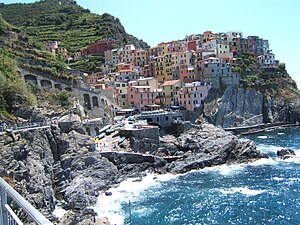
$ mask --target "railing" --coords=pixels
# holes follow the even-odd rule
[[[41,122],[27,123],[20,124],[16,124],[12,126],[4,125],[0,125],[0,132],[4,132],[6,130],[11,130],[15,131],[20,130],[31,128],[37,127],[35,128],[46,126],[50,124],[45,121]]]
[[[8,203],[8,197],[10,198],[25,212],[36,224],[41,225],[54,225],[35,208],[27,201],[4,180],[0,177],[0,190],[1,196],[0,217],[0,224],[3,225],[23,225],[23,223],[18,217],[12,209]]]

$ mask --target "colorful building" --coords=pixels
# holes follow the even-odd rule
[[[267,68],[269,69],[271,68],[275,69],[278,68],[278,65],[275,59],[275,54],[268,52],[270,53],[265,53],[257,57],[260,65],[262,69],[263,68]]]
[[[134,107],[140,111],[146,110],[150,108],[155,106],[159,106],[161,103],[161,96],[162,92],[161,89],[158,89],[158,82],[155,78],[151,77],[147,78],[144,78],[129,82],[128,91],[127,90],[128,96],[128,104],[130,108]]]
[[[178,99],[179,106],[183,106],[186,110],[193,111],[197,111],[204,104],[204,100],[208,95],[208,91],[210,90],[211,86],[211,85],[206,83],[200,82],[193,82],[191,83],[186,83],[183,87],[179,92]]]
[[[176,105],[176,99],[178,99],[178,93],[181,88],[183,84],[184,83],[180,80],[168,80],[170,81],[166,81],[161,85],[162,93],[162,102],[164,106],[169,106]]]

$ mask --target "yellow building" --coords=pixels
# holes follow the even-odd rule
[[[168,80],[170,81],[166,81],[161,85],[163,98],[163,105],[165,106],[169,106],[176,105],[176,99],[178,99],[178,97],[177,96],[183,83],[181,80]]]
[[[128,108],[127,92],[128,82],[124,81],[116,81],[115,84],[115,95],[116,99],[115,99],[117,104],[122,108]]]

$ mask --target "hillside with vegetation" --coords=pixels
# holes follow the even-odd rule
[[[0,14],[0,116],[1,120],[12,121],[15,119],[15,112],[21,108],[29,108],[33,106],[39,106],[43,104],[56,107],[61,106],[65,108],[70,105],[69,98],[71,97],[69,93],[48,92],[38,88],[37,86],[25,84],[24,80],[19,76],[20,68],[37,71],[40,73],[46,73],[51,76],[58,77],[62,79],[70,79],[71,77],[64,63],[56,59],[48,52],[35,48],[26,34],[4,20]]]
[[[244,88],[249,89],[255,89],[270,95],[274,97],[277,96],[285,98],[290,99],[299,95],[299,91],[297,87],[296,82],[291,78],[286,69],[284,63],[278,61],[278,68],[271,69],[269,68],[261,68],[259,64],[256,56],[252,53],[245,53],[237,56],[237,65],[233,69],[233,71],[241,75],[241,82]]]
[[[139,48],[145,48],[149,47],[146,43],[138,39],[131,35],[127,34],[119,19],[112,16],[106,13],[99,15],[92,13],[87,9],[82,8],[81,6],[77,5],[76,1],[68,0],[46,0],[28,4],[17,3],[19,4],[0,4],[0,12],[5,20],[18,27],[23,31],[27,33],[32,41],[41,47],[43,46],[46,41],[56,40],[60,41],[61,46],[67,49],[70,53],[74,53],[85,47],[92,42],[104,39],[112,39],[119,43],[118,47],[127,44],[133,44]]]

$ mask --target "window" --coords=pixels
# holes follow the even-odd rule
[[[214,73],[214,69],[211,69],[211,72]]]
[[[131,98],[133,98],[133,95],[131,93]]]
[[[166,116],[166,120],[167,122],[169,118],[167,117],[169,116]]]
[[[125,106],[125,102],[121,103],[124,105],[122,106]]]
[[[159,121],[159,117],[157,117],[156,120]]]
[[[196,94],[194,94],[195,99],[196,98]]]
[[[116,84],[116,87],[120,87],[120,84]]]
[[[122,90],[119,90],[119,93],[122,93]]]
[[[125,87],[125,84],[122,84],[122,87]]]

